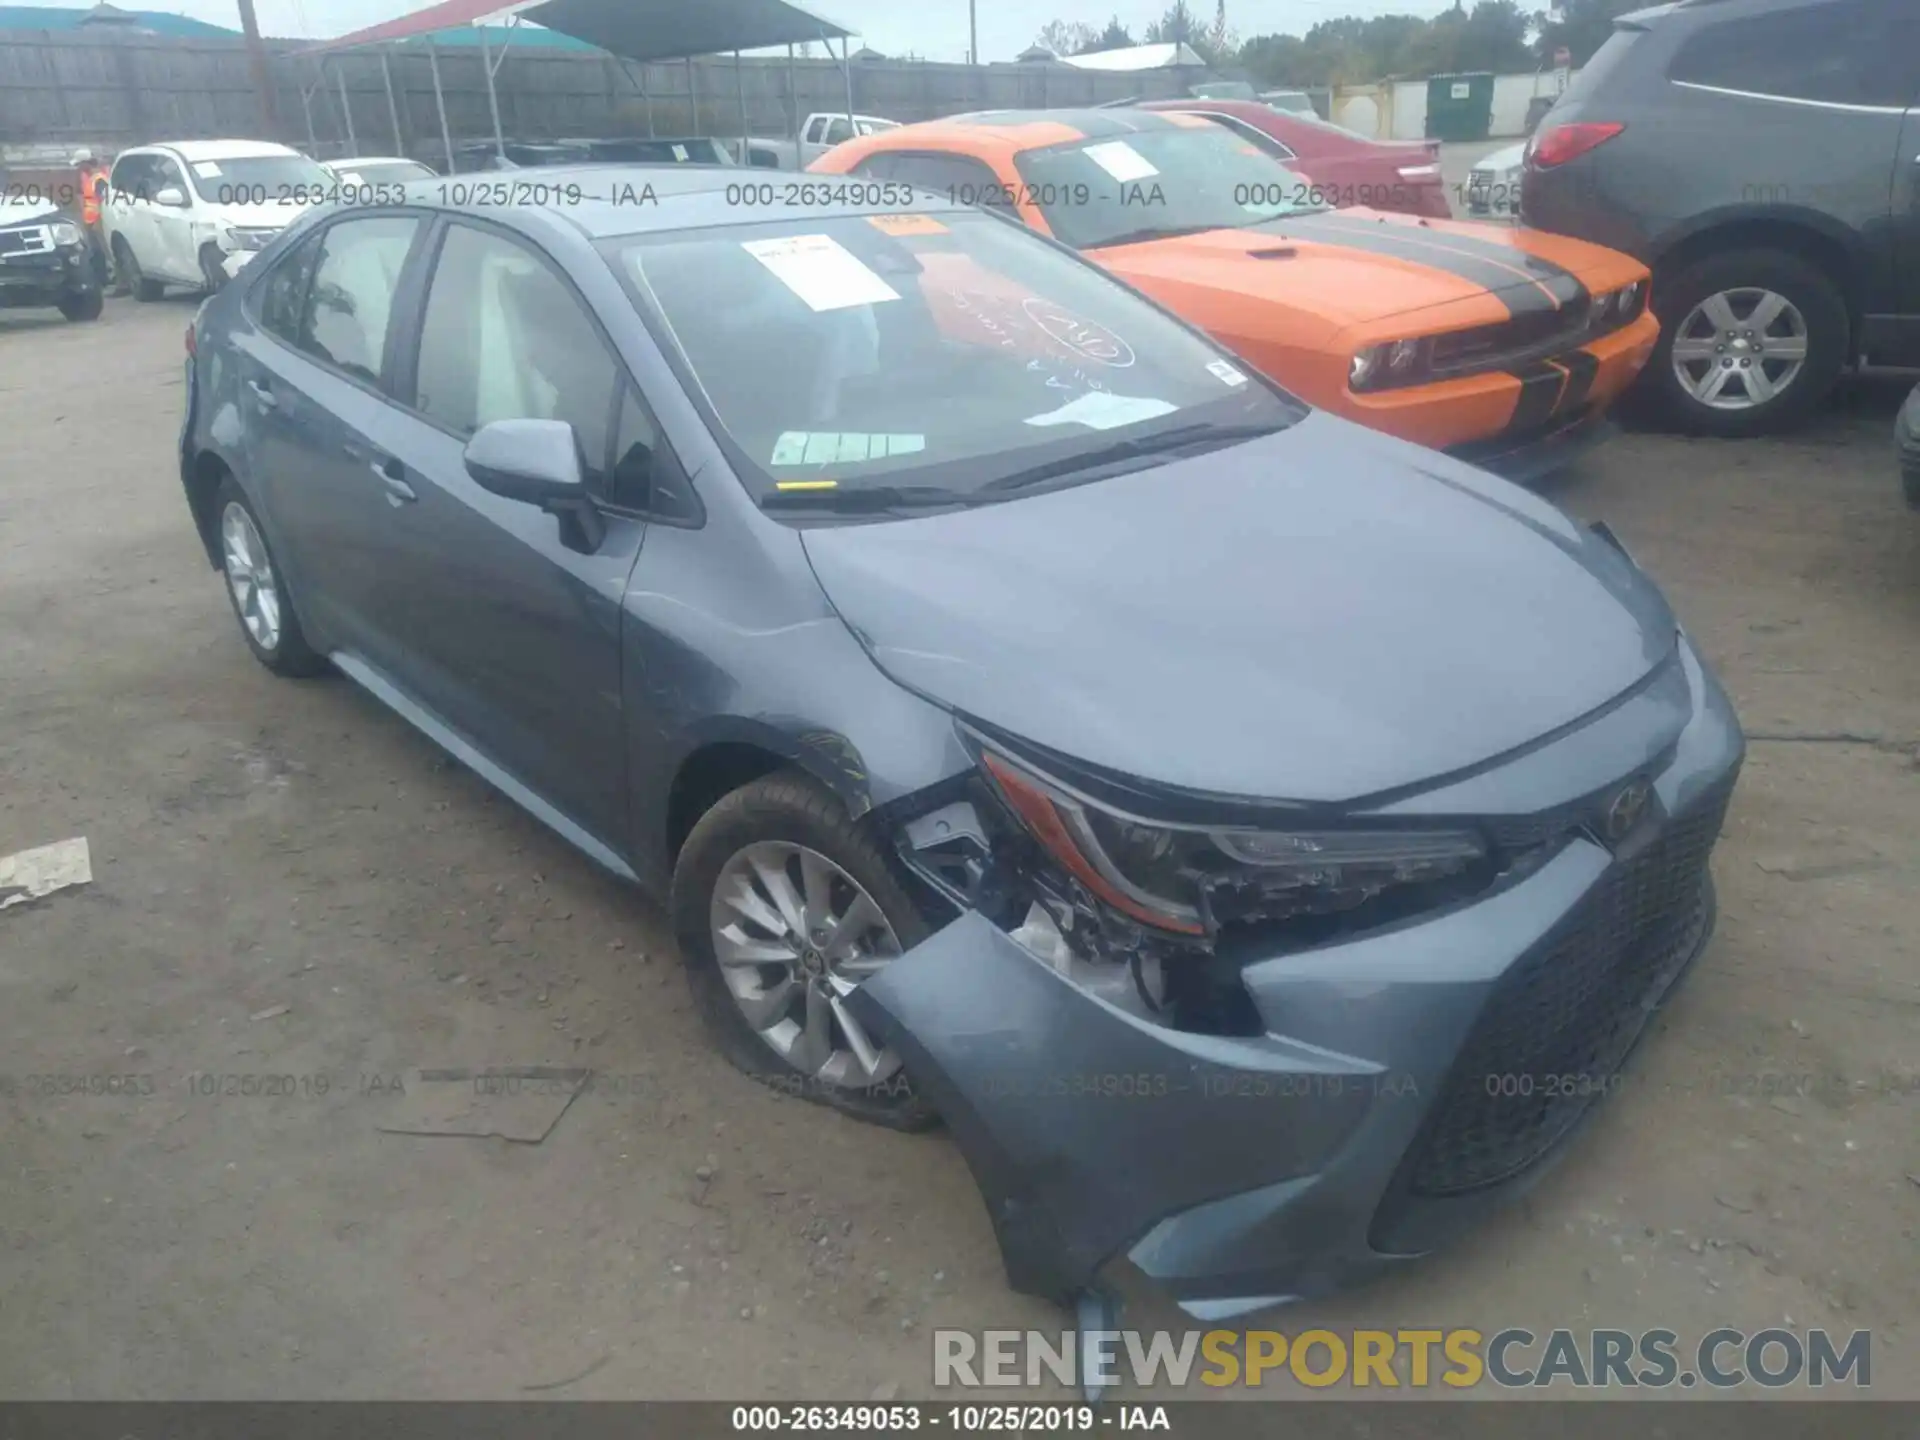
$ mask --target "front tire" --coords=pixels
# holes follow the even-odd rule
[[[1850,340],[1849,312],[1837,287],[1825,273],[1798,255],[1779,250],[1749,249],[1705,257],[1656,287],[1653,296],[1662,331],[1644,377],[1662,417],[1674,428],[1693,434],[1738,438],[1773,433],[1804,420],[1829,393],[1844,367]]]
[[[113,243],[113,251],[116,270],[122,281],[138,302],[151,303],[160,300],[164,293],[164,285],[159,281],[146,276],[132,248],[123,236],[115,235]]]
[[[64,318],[71,322],[86,322],[98,320],[104,312],[104,294],[99,289],[79,295],[64,296],[58,303],[58,307]]]
[[[310,647],[288,595],[285,580],[267,544],[257,514],[233,477],[224,478],[215,501],[216,531],[228,597],[244,639],[257,660],[277,675],[290,678],[316,675],[326,669],[326,660]]]
[[[867,1122],[901,1130],[924,1130],[938,1121],[933,1108],[914,1091],[896,1056],[865,1031],[842,1001],[862,979],[928,936],[928,925],[905,891],[881,848],[830,792],[801,772],[788,770],[756,780],[721,799],[694,827],[678,855],[669,910],[696,1002],[715,1041],[734,1066],[770,1087],[815,1101]]]

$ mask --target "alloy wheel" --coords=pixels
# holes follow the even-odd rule
[[[1680,386],[1694,401],[1719,410],[1745,410],[1771,403],[1798,378],[1808,355],[1808,328],[1803,314],[1792,302],[1775,292],[1757,286],[1719,291],[1696,304],[1676,330],[1671,351],[1673,369]]]
[[[786,841],[763,841],[742,847],[721,868],[710,902],[711,939],[724,982],[748,1024],[766,1044],[802,1074],[834,1087],[869,1087],[889,1079],[901,1066],[893,1050],[876,1045],[844,1002],[857,986],[902,952],[896,932],[868,891],[843,868],[813,849]]]
[[[250,514],[239,504],[229,503],[225,508],[221,523],[224,569],[238,615],[249,634],[261,649],[271,653],[279,644],[281,629],[281,605],[276,578],[268,553]]]

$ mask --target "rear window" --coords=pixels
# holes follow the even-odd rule
[[[1646,32],[1630,28],[1616,28],[1585,65],[1571,76],[1568,84],[1556,103],[1556,107],[1569,106],[1583,101],[1608,82],[1613,72],[1620,68],[1628,53]]]
[[[1841,104],[1907,108],[1920,85],[1920,57],[1910,0],[1843,0],[1756,15],[1734,16],[1700,28],[1682,42],[1669,66],[1669,80],[1772,97]]]

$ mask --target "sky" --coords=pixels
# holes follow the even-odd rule
[[[962,61],[968,46],[968,0],[799,0],[857,33],[857,41],[889,55],[912,53],[924,59]],[[1115,13],[1137,38],[1164,12],[1168,0],[975,0],[981,53],[985,60],[1008,60],[1032,43],[1043,24],[1055,18],[1101,26]],[[1228,24],[1243,38],[1270,33],[1303,34],[1319,21],[1349,15],[1365,17],[1396,12],[1432,16],[1450,7],[1452,0],[1227,0]],[[262,31],[271,36],[307,38],[332,37],[424,6],[430,0],[255,0]],[[116,0],[124,8],[164,9],[239,29],[235,0]],[[1207,22],[1213,17],[1213,0],[1188,0],[1189,8]]]

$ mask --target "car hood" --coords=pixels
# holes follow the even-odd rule
[[[1317,412],[1286,431],[1243,445],[1049,493],[932,516],[804,530],[805,549],[830,600],[885,673],[923,696],[1011,735],[1128,776],[1194,791],[1270,800],[1354,801],[1475,767],[1578,721],[1646,678],[1676,643],[1676,622],[1657,590],[1614,548],[1535,496],[1445,457]]]
[[[1088,251],[1089,257],[1179,311],[1184,297],[1208,291],[1242,305],[1245,299],[1265,301],[1345,325],[1360,324],[1492,294],[1514,315],[1567,306],[1592,289],[1627,283],[1620,256],[1583,242],[1481,224],[1436,221],[1367,210],[1351,209],[1277,219],[1249,229],[1225,229]]]
[[[61,216],[61,207],[46,198],[30,198],[24,195],[10,196],[0,195],[0,229],[26,224],[49,221]]]

